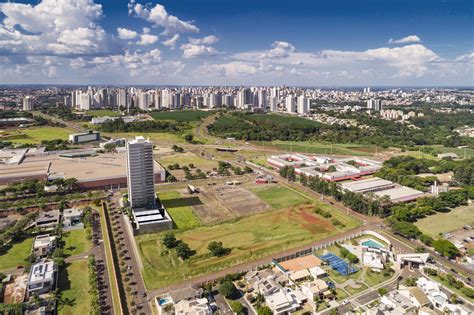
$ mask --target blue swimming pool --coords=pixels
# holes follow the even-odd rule
[[[365,246],[371,248],[376,248],[376,249],[384,247],[384,246],[377,242],[371,239],[369,240],[367,240],[361,243],[362,246]]]
[[[167,299],[162,298],[159,300],[159,304],[160,306],[165,304],[169,302]]]

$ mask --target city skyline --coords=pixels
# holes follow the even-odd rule
[[[229,1],[224,5],[214,1],[155,1],[148,3],[142,1],[76,0],[61,1],[44,0],[40,1],[17,1],[0,4],[0,84],[20,84],[125,85],[129,84],[158,85],[246,85],[335,86],[472,86],[474,82],[474,61],[472,24],[473,8],[469,1],[418,1],[414,2],[396,1],[382,4],[372,1],[355,4],[347,1],[313,3],[309,1],[274,1]]]

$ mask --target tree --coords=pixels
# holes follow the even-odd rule
[[[380,296],[382,296],[388,293],[387,289],[386,289],[382,287],[383,288],[379,288],[377,291]]]
[[[192,142],[193,140],[194,139],[192,134],[186,134],[184,137],[185,141],[188,142]]]
[[[230,298],[238,295],[238,291],[237,289],[231,281],[226,281],[219,285],[219,292],[224,296],[227,298]]]
[[[271,309],[267,306],[263,306],[258,309],[258,315],[273,315],[273,313]]]
[[[243,170],[244,172],[245,173],[253,173],[253,171],[249,166],[245,166]]]
[[[405,286],[412,287],[416,286],[416,283],[417,279],[413,277],[408,277],[405,281],[405,283],[404,281]]]
[[[394,232],[394,233],[398,234],[407,238],[417,238],[421,233],[417,227],[413,224],[409,222],[399,221],[395,221],[391,226],[391,227]]]
[[[108,143],[104,145],[104,148],[105,152],[114,152],[116,150],[117,146],[115,143]]]
[[[238,301],[230,300],[229,303],[231,307],[232,311],[238,315],[242,315],[245,314],[245,309],[242,304]]]
[[[440,253],[441,255],[449,258],[453,258],[459,255],[460,253],[459,251],[454,244],[449,241],[445,239],[441,239],[433,241],[433,246],[436,252]]]
[[[188,259],[189,258],[193,255],[193,251],[190,249],[189,245],[181,241],[176,247],[176,252],[178,256],[179,257],[184,260]]]
[[[178,244],[178,242],[175,236],[172,232],[169,232],[164,235],[162,242],[164,246],[170,249],[176,247]]]
[[[457,304],[458,300],[458,299],[457,295],[453,293],[450,298],[451,303],[453,304]]]
[[[223,246],[222,242],[218,241],[211,241],[208,246],[208,250],[213,254],[211,255],[219,257],[229,254],[227,253],[230,253],[230,249]]]

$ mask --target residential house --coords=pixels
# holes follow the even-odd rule
[[[45,212],[41,212],[38,217],[35,221],[35,226],[38,228],[46,230],[52,230],[56,228],[60,221],[60,211],[58,210],[53,210],[51,211]]]
[[[46,260],[42,260],[32,266],[29,274],[28,283],[27,295],[30,296],[37,294],[38,295],[47,293],[54,289],[56,280],[56,264],[52,261]]]
[[[212,311],[206,298],[198,298],[200,299],[186,300],[182,300],[174,305],[174,310],[176,315],[211,315]]]
[[[83,210],[78,208],[70,208],[68,209],[64,209],[63,214],[63,223],[64,227],[74,227],[72,226],[82,225],[82,218]]]
[[[45,234],[41,235],[37,235],[34,241],[33,246],[33,252],[36,257],[44,257],[51,253],[54,249],[55,242],[56,238],[56,236],[51,236],[48,234]]]

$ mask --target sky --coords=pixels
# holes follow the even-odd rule
[[[43,0],[0,2],[0,84],[184,85],[248,85],[347,86],[474,86],[474,4],[471,0],[183,0]]]

